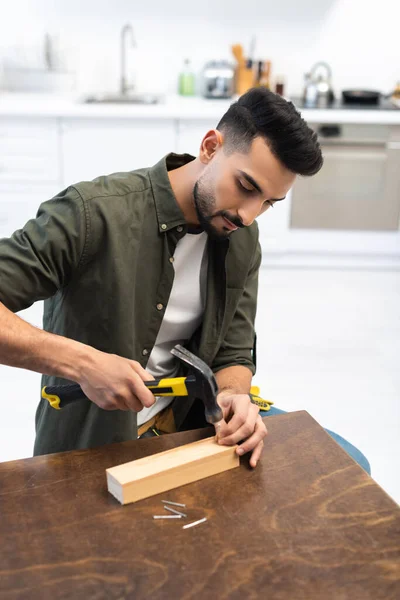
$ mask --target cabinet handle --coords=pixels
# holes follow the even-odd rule
[[[338,125],[332,124],[334,125],[323,125],[319,127],[318,132],[321,136],[326,137],[340,137],[341,135],[341,127]]]

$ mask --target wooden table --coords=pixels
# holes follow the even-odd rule
[[[152,498],[122,507],[106,490],[105,468],[205,437],[213,430],[201,430],[108,446],[93,450],[68,452],[0,464],[0,600],[23,599],[157,599],[180,600],[214,598],[286,600],[368,600],[400,599],[400,510],[390,498],[324,431],[305,411],[267,418],[269,433],[263,458],[255,470],[251,470],[246,457],[239,468]],[[182,530],[183,520],[152,520],[152,514],[162,514],[161,497],[187,504],[188,521],[207,516],[208,522],[193,528]]]

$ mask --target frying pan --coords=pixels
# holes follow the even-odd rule
[[[376,91],[357,89],[351,90],[342,90],[342,99],[344,104],[363,104],[376,105],[379,103],[381,96],[381,92]]]

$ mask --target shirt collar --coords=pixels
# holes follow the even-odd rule
[[[186,228],[187,226],[183,213],[176,200],[172,189],[168,175],[168,171],[183,166],[196,158],[189,154],[180,154],[170,153],[161,159],[157,164],[150,168],[149,173],[150,180],[152,187],[158,223],[159,231],[163,233],[178,226],[182,226]]]

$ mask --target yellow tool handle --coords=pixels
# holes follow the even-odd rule
[[[42,393],[42,398],[47,400],[53,408],[59,410],[67,405],[86,397],[82,389],[79,384],[68,384],[64,385],[43,386]],[[177,378],[170,378],[151,380],[144,383],[154,395],[171,396],[187,396],[188,393],[185,381],[189,378],[183,377]]]
[[[258,386],[252,386],[250,390],[250,396],[253,403],[257,405],[261,409],[265,411],[269,411],[271,407],[274,403],[272,401],[263,399],[259,396],[260,392],[260,390]]]
[[[187,377],[179,377],[175,378],[171,378],[157,379],[149,381],[144,382],[146,386],[151,390],[154,395],[165,396],[187,396],[188,394],[187,386],[186,385]]]

